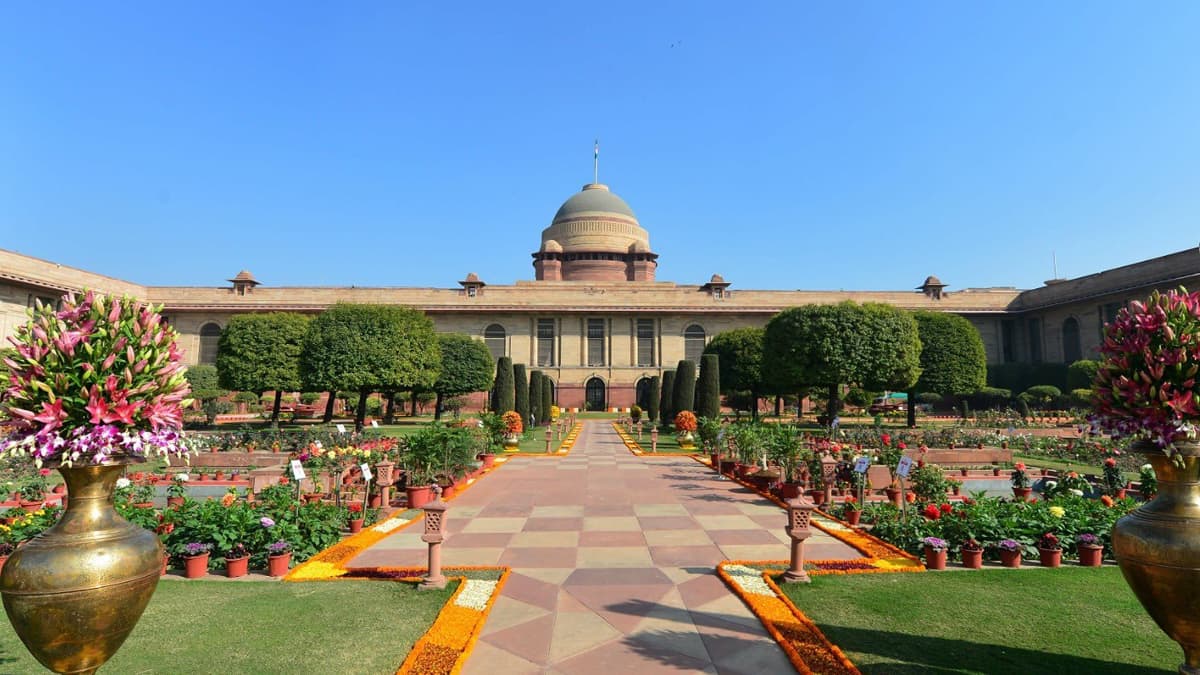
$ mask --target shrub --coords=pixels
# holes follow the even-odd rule
[[[720,409],[719,357],[715,354],[704,354],[701,358],[700,378],[697,385],[696,396],[696,412],[701,417],[719,417]]]
[[[977,410],[992,409],[1001,409],[1007,406],[1012,397],[1011,390],[1003,388],[993,387],[985,387],[970,395],[967,400],[971,403],[972,407]]]
[[[314,392],[305,392],[300,395],[300,402],[305,405],[312,405],[320,400],[321,394]]]
[[[1083,359],[1074,362],[1067,367],[1066,384],[1066,388],[1069,390],[1081,389],[1085,388],[1090,389],[1093,381],[1099,368],[1099,361]]]
[[[260,396],[254,392],[244,391],[240,391],[235,394],[233,398],[234,402],[250,404],[256,404],[260,403]]]
[[[672,411],[677,414],[682,411],[694,409],[695,403],[696,379],[696,364],[689,360],[680,360],[675,371],[674,389],[672,401]]]
[[[373,417],[378,417],[382,415],[383,404],[382,400],[377,397],[373,396],[368,399],[366,405],[366,414]]]
[[[847,404],[859,407],[865,407],[869,405],[874,398],[874,394],[859,387],[851,387],[843,399]],[[937,399],[940,400],[940,395]]]
[[[1062,392],[1058,387],[1051,385],[1034,385],[1025,390],[1020,396],[1036,407],[1044,408],[1062,396]]]

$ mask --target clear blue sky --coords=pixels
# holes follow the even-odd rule
[[[244,267],[268,285],[453,286],[471,270],[492,284],[533,278],[530,255],[559,204],[591,179],[593,138],[601,140],[601,180],[630,202],[660,256],[659,279],[698,284],[719,271],[738,288],[907,289],[934,273],[951,286],[1036,286],[1052,275],[1052,251],[1065,278],[1197,246],[1200,235],[1200,4],[1192,2],[690,2],[6,3],[0,16],[0,247],[151,285],[218,285]]]

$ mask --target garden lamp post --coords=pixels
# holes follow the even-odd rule
[[[653,426],[652,425],[651,434],[652,453],[657,453],[658,430],[657,425]]]
[[[434,485],[434,500],[424,506],[424,519],[425,531],[421,539],[428,544],[428,568],[427,575],[419,586],[422,590],[446,588],[447,580],[441,572],[441,545],[445,538],[444,520],[448,505],[440,499],[442,491],[440,486]]]
[[[549,455],[552,451],[552,426],[547,426],[545,433],[546,450],[544,451]]]
[[[784,573],[784,579],[788,582],[796,582],[807,583],[811,581],[804,569],[804,560],[803,545],[805,540],[811,536],[811,513],[817,507],[801,493],[801,496],[787,501],[788,524],[785,530],[792,541],[789,569]]]
[[[825,454],[821,460],[821,467],[822,483],[824,487],[824,501],[827,509],[832,502],[832,490],[836,477],[837,460],[830,454]]]
[[[395,464],[389,460],[380,461],[376,466],[376,482],[380,490],[380,503],[382,507],[386,509],[390,506],[390,494],[391,486],[395,484],[395,474],[394,472]]]

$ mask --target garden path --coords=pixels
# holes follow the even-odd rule
[[[739,485],[719,478],[709,468],[687,457],[636,457],[629,453],[608,422],[588,421],[569,456],[555,459],[515,456],[450,502],[446,523],[451,534],[443,546],[443,565],[507,565],[513,570],[463,671],[468,675],[547,673],[570,675],[693,671],[736,675],[793,672],[791,664],[754,615],[717,578],[714,567],[725,559],[786,559],[789,553],[782,509]],[[415,527],[380,541],[348,563],[351,567],[424,566],[426,547]],[[851,559],[861,554],[817,531],[805,546],[808,559]]]

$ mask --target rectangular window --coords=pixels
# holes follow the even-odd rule
[[[587,319],[587,366],[605,366],[605,319]]]
[[[555,366],[555,325],[553,319],[538,319],[537,326],[537,366]]]
[[[1042,326],[1041,319],[1037,318],[1032,318],[1028,320],[1028,325],[1030,348],[1030,361],[1033,363],[1041,363],[1043,360],[1042,345]]]
[[[655,332],[653,319],[637,319],[636,326],[637,350],[637,366],[642,367],[652,367],[656,365],[655,360]]]

